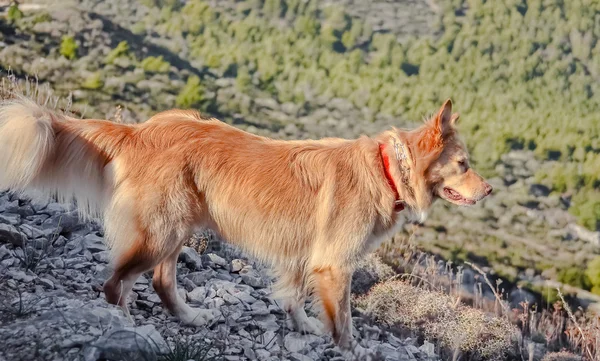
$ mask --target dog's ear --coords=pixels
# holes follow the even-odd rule
[[[443,135],[451,129],[454,122],[458,117],[453,121],[452,107],[452,103],[451,99],[447,99],[439,110],[437,115],[435,119],[435,125],[438,131]]]
[[[450,120],[450,125],[453,126],[458,122],[460,115],[459,113],[453,113]]]

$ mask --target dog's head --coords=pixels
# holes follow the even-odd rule
[[[424,173],[428,187],[435,196],[457,205],[472,205],[481,200],[492,192],[492,188],[470,165],[469,156],[466,146],[459,136],[456,124],[459,118],[458,113],[452,113],[452,102],[448,99],[440,109],[438,113],[426,126],[430,128],[430,134],[436,134],[435,138],[439,143],[437,155],[427,166]]]

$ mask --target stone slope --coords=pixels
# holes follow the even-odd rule
[[[178,266],[178,289],[192,306],[215,310],[215,317],[208,327],[191,327],[180,325],[176,319],[164,313],[158,295],[153,291],[149,274],[143,275],[136,283],[129,301],[134,324],[130,323],[118,308],[106,303],[102,291],[103,281],[110,275],[109,254],[103,243],[101,228],[91,223],[81,223],[73,212],[56,203],[35,203],[0,192],[0,341],[0,361],[51,360],[163,360],[177,349],[186,347],[207,355],[201,359],[246,360],[343,360],[342,355],[334,346],[329,336],[303,335],[291,329],[283,311],[271,297],[269,272],[242,257],[229,247],[222,247],[218,255],[209,251],[201,256],[192,248],[184,247]],[[364,346],[388,360],[434,360],[430,346],[416,345],[413,340],[403,340],[373,324],[364,323],[361,317],[355,317],[356,335]]]

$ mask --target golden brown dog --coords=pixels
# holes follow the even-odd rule
[[[78,120],[47,109],[23,97],[0,102],[0,187],[18,191],[37,190],[65,201],[75,199],[82,214],[103,219],[106,239],[112,250],[114,273],[104,286],[107,302],[120,305],[127,313],[126,300],[134,282],[142,273],[153,269],[153,285],[167,309],[186,324],[201,325],[214,316],[209,310],[193,309],[176,293],[176,262],[184,241],[197,229],[209,229],[256,257],[271,264],[279,279],[276,288],[297,328],[319,332],[309,321],[304,310],[304,297],[313,291],[322,306],[324,322],[339,345],[348,348],[352,340],[350,306],[350,283],[354,267],[361,258],[391,236],[409,219],[423,219],[435,199],[439,197],[458,205],[471,205],[491,193],[491,187],[469,165],[468,154],[457,133],[451,102],[447,100],[435,116],[417,129],[410,131],[392,129],[372,138],[281,141],[253,135],[193,111],[173,110],[159,113],[143,124],[127,125],[101,120]]]

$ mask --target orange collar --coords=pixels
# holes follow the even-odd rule
[[[395,196],[394,209],[395,213],[404,210],[405,206],[404,207],[404,202],[400,200],[399,192],[391,175],[389,158],[384,150],[385,146],[383,143],[379,145],[380,150],[380,154],[383,162],[383,167],[384,173],[389,185],[391,188]]]

